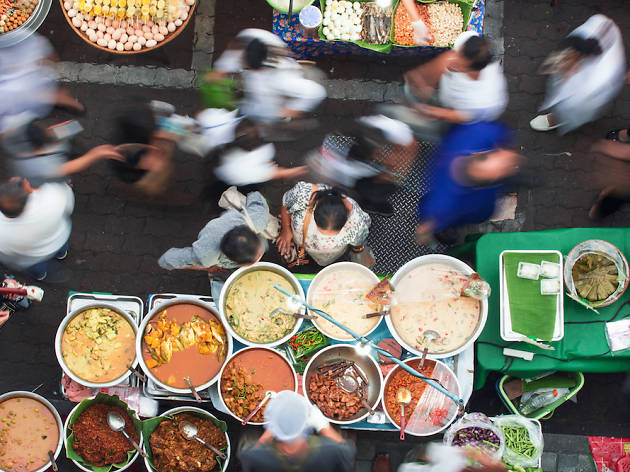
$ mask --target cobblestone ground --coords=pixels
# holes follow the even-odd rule
[[[178,155],[176,181],[167,199],[149,205],[138,200],[112,178],[108,167],[102,163],[73,179],[77,199],[70,255],[64,263],[73,273],[71,280],[63,285],[45,285],[45,302],[13,317],[0,331],[0,390],[31,390],[41,384],[38,391],[55,402],[63,414],[71,408],[58,394],[60,371],[55,358],[53,341],[57,326],[64,313],[68,290],[107,292],[138,295],[144,299],[151,293],[167,292],[208,294],[208,284],[204,274],[161,271],[155,260],[168,247],[188,245],[203,225],[217,213],[214,203],[203,198],[204,187],[212,182],[211,165],[191,156]],[[593,226],[585,214],[598,189],[593,175],[603,162],[588,152],[589,146],[609,129],[626,125],[630,117],[630,90],[626,88],[605,118],[565,137],[535,133],[527,127],[543,97],[545,81],[534,73],[542,58],[568,32],[598,10],[616,19],[623,31],[630,31],[630,16],[624,11],[624,1],[560,0],[560,7],[551,8],[548,1],[504,0],[505,69],[510,84],[511,101],[505,120],[517,130],[516,143],[529,158],[536,186],[518,190],[518,225],[530,230],[572,226]],[[577,405],[564,404],[544,426],[547,441],[544,471],[588,471],[588,452],[582,434],[627,435],[630,413],[627,397],[620,393],[624,375],[589,375]],[[82,150],[108,141],[109,130],[108,119],[120,104],[135,96],[170,101],[183,113],[194,113],[199,100],[193,90],[70,84],[71,91],[88,107],[88,118],[80,119],[87,131],[77,140],[77,147]],[[221,52],[229,38],[245,26],[271,27],[268,5],[260,0],[243,0],[236,9],[231,2],[218,2],[213,34],[203,38],[206,55],[212,46]],[[421,60],[412,59],[323,58],[317,62],[334,79],[379,80],[398,85],[402,72]],[[298,165],[304,152],[320,142],[322,134],[350,122],[353,117],[370,111],[372,102],[331,100],[319,112],[325,127],[319,132],[297,143],[279,146],[279,161],[285,165]],[[398,464],[416,437],[401,445],[394,434],[361,433],[357,435],[358,447],[357,470],[369,470],[369,460],[380,450],[392,451],[392,461]],[[181,67],[186,71],[201,68],[209,58],[196,60],[190,56],[176,58],[180,47],[176,44],[163,55],[116,65],[156,65],[160,67]],[[486,387],[472,396],[471,409],[495,414],[503,411],[490,378]],[[61,50],[62,59],[107,64],[107,58],[90,56],[81,43]],[[264,192],[277,207],[280,195],[292,182],[278,182],[265,186]],[[600,224],[608,226],[625,226],[630,214],[628,208]],[[229,422],[233,442],[238,440],[239,425]],[[76,470],[68,461],[61,461],[62,471]],[[181,41],[200,41],[196,35],[183,36]],[[495,224],[494,230],[514,228]],[[58,112],[54,119],[68,117]],[[567,152],[572,156],[550,155]]]

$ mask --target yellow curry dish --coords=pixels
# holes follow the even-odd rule
[[[245,273],[231,284],[226,295],[224,309],[226,319],[236,334],[253,343],[261,344],[274,342],[284,337],[292,331],[297,321],[294,317],[282,312],[271,317],[272,312],[278,308],[289,311],[287,304],[287,296],[275,289],[273,285],[277,285],[295,295],[296,291],[288,279],[277,273],[269,270],[256,270]]]
[[[127,319],[108,308],[89,308],[75,316],[65,327],[61,341],[61,353],[68,369],[79,378],[92,383],[103,383],[110,382],[124,375],[133,363],[136,355],[135,346],[136,333]]]

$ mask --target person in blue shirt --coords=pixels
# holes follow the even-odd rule
[[[417,243],[424,244],[431,242],[434,234],[458,226],[483,222],[492,216],[497,199],[505,189],[507,179],[517,174],[525,161],[525,157],[502,147],[509,143],[512,133],[508,127],[496,120],[491,122],[478,122],[454,126],[444,137],[437,150],[433,167],[433,175],[431,187],[428,194],[419,201],[417,208],[417,216],[419,223],[416,229]]]

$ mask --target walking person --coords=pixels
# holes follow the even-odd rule
[[[72,229],[71,217],[74,207],[74,196],[71,188],[66,183],[47,183],[33,190],[27,179],[15,178],[0,186],[0,262],[13,269],[24,271],[37,280],[46,280],[52,282],[63,281],[69,274],[52,262],[54,259],[61,260],[66,257],[68,250],[68,240]]]
[[[558,50],[552,53],[541,66],[540,73],[549,75],[546,99],[539,110],[549,112],[536,116],[530,123],[531,128],[537,131],[548,131],[557,129],[559,134],[565,134],[601,117],[612,100],[616,97],[623,87],[626,72],[625,53],[621,31],[613,20],[601,14],[597,14],[588,19],[585,23],[573,31],[568,36],[559,46]]]

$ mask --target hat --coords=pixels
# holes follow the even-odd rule
[[[308,421],[310,413],[309,405],[306,399],[302,396],[292,391],[285,390],[280,392],[270,400],[265,410],[265,415],[266,429],[270,431],[277,440],[287,442],[292,442],[300,438],[305,436],[309,428]]]
[[[453,47],[453,50],[458,51],[462,49],[464,45],[470,38],[475,36],[479,36],[477,32],[471,31],[467,31],[462,33],[461,33],[456,40]]]

